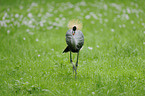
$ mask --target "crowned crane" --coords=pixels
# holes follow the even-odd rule
[[[66,39],[67,46],[63,52],[63,53],[70,52],[70,62],[72,63],[73,69],[73,73],[75,70],[75,77],[76,79],[77,72],[78,60],[79,56],[79,52],[82,47],[84,43],[84,36],[81,30],[82,26],[82,23],[80,21],[76,20],[72,20],[68,23],[68,27],[69,29],[66,33],[66,37],[65,35]],[[77,53],[77,60],[75,65],[73,64],[72,57],[72,52],[75,53]]]

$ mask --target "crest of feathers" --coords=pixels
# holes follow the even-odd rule
[[[77,27],[77,30],[81,30],[82,28],[82,23],[78,20],[72,19],[74,20],[70,20],[68,24],[68,28],[71,29],[75,26]]]

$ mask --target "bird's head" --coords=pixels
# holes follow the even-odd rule
[[[74,31],[78,30],[77,29],[76,25],[74,25],[72,29]]]
[[[82,23],[78,20],[72,19],[74,20],[70,20],[68,24],[68,27],[70,30],[71,28],[74,34],[72,35],[74,35],[76,30],[81,30],[82,28]]]
[[[73,32],[72,30],[72,33],[74,36],[75,32],[77,29],[77,28],[75,24],[72,28]]]

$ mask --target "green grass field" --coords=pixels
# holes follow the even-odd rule
[[[107,96],[145,96],[145,5],[145,0],[95,0],[84,1],[72,0],[74,1],[60,0],[55,1],[47,0],[0,0],[0,96],[27,96],[31,95],[36,96]],[[65,35],[68,29],[66,24],[72,19],[79,19],[83,23],[83,27],[82,31],[84,35],[85,42],[83,48],[80,52],[77,80],[73,72],[72,66],[69,60],[69,53],[63,54],[62,53],[66,46]],[[76,54],[73,54],[73,61],[76,62]]]

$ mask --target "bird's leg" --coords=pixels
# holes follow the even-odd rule
[[[77,69],[79,56],[79,52],[78,51],[77,56],[76,66],[76,70]]]
[[[76,66],[76,70],[75,77],[76,78],[77,71],[78,61],[79,56],[79,52],[78,51],[77,56]]]
[[[72,63],[73,69],[73,74],[75,69],[76,72],[76,69],[73,63],[72,58],[71,51],[70,53],[70,62]]]
[[[70,61],[72,64],[72,59],[71,52],[70,53]]]

